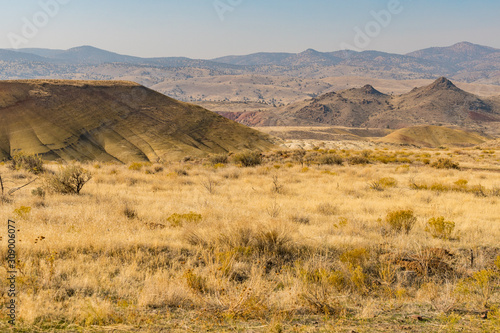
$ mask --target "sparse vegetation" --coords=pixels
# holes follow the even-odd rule
[[[180,329],[227,331],[235,329],[262,331],[277,327],[285,330],[363,330],[366,326],[389,332],[400,330],[402,325],[416,332],[428,332],[436,329],[495,332],[499,328],[500,253],[497,248],[500,231],[496,227],[498,198],[493,194],[500,181],[500,173],[486,169],[465,172],[455,169],[439,170],[414,161],[409,170],[398,164],[376,161],[382,155],[415,159],[424,157],[419,151],[334,151],[318,149],[305,173],[300,160],[294,160],[293,151],[263,154],[260,167],[246,168],[229,164],[217,169],[203,159],[153,165],[134,170],[125,165],[101,163],[98,169],[92,164],[77,166],[83,170],[92,168],[93,181],[85,184],[80,196],[62,196],[52,189],[41,195],[41,179],[18,191],[0,204],[0,213],[22,221],[19,286],[19,300],[23,303],[19,321],[26,332],[49,330],[107,330],[140,331],[147,321],[150,329]],[[8,188],[16,188],[38,177],[0,165],[0,173]],[[335,154],[344,158],[363,156],[371,161],[371,165],[332,165],[319,163],[321,155]],[[47,177],[60,177],[62,171],[72,167],[46,163]],[[460,149],[465,153],[453,158],[468,166],[471,150]],[[374,191],[368,185],[375,181],[383,191]],[[0,330],[7,329],[5,318],[0,316]],[[206,186],[209,178],[216,183],[215,191]],[[155,165],[163,168],[161,172],[145,173],[145,169],[155,170]],[[0,256],[5,256],[5,246],[1,246]],[[413,191],[413,183],[422,188]],[[488,310],[488,319],[480,318]],[[494,154],[486,154],[493,162]],[[411,316],[424,317],[425,322]]]

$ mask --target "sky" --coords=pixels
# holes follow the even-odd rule
[[[402,54],[432,46],[447,46],[463,41],[500,48],[500,40],[497,36],[500,31],[500,0],[469,1],[465,0],[258,0],[0,0],[0,48],[41,48],[64,49],[85,45],[89,45],[123,54],[145,57],[183,56],[192,58],[207,59],[228,55],[239,55],[260,52],[300,52],[310,48],[325,52],[349,48],[357,50],[375,50]]]

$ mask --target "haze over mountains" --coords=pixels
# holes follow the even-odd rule
[[[123,80],[134,81],[177,99],[185,101],[221,101],[258,102],[273,105],[284,105],[307,98],[318,96],[338,88],[330,79],[334,77],[361,77],[379,79],[401,80],[434,79],[445,76],[457,82],[466,82],[475,84],[500,85],[500,50],[464,42],[449,47],[424,49],[403,55],[372,51],[357,52],[353,51],[319,52],[311,49],[297,54],[289,53],[260,53],[242,56],[230,56],[209,60],[198,60],[180,57],[156,58],[142,58],[122,55],[88,46],[84,46],[66,50],[29,49],[11,50],[0,50],[0,79],[42,79]]]
[[[210,153],[218,153],[248,149],[262,150],[272,147],[271,140],[268,136],[222,117],[198,106],[177,101],[132,82],[114,81],[77,81],[30,80],[26,81],[0,81],[0,160],[9,158],[18,151],[33,154],[40,154],[44,159],[117,161],[121,162],[166,160],[191,155],[198,156]]]
[[[75,47],[68,50],[57,50],[34,48],[30,48],[15,50],[2,50],[1,61],[12,61],[17,59],[11,52],[17,52],[19,61],[38,61],[48,63],[59,63],[83,65],[99,65],[107,63],[121,63],[147,65],[154,65],[168,67],[201,67],[215,70],[219,69],[248,70],[260,71],[262,66],[279,66],[277,73],[302,67],[319,66],[323,67],[338,66],[366,67],[370,71],[378,69],[384,71],[384,66],[391,66],[401,72],[410,72],[446,76],[453,76],[472,69],[484,71],[488,65],[493,65],[486,70],[500,70],[500,49],[464,42],[448,47],[437,47],[420,50],[403,55],[372,51],[357,52],[352,50],[329,52],[320,52],[310,49],[300,53],[261,53],[239,56],[229,56],[208,60],[198,60],[181,57],[143,58],[123,55],[88,46]],[[250,69],[241,67],[255,67]]]

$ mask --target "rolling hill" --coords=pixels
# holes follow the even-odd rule
[[[246,149],[254,149],[263,150],[272,147],[271,139],[266,135],[236,123],[195,105],[180,102],[132,82],[114,81],[71,81],[49,80],[28,80],[24,81],[0,81],[0,159],[5,159],[20,151],[42,155],[44,159],[118,161],[122,162],[141,161],[155,161],[162,159],[177,158],[188,155],[200,155]]]
[[[239,122],[253,126],[296,126],[323,125],[353,127],[386,128],[397,129],[421,125],[444,125],[459,126],[466,129],[483,131],[489,128],[493,131],[500,124],[500,100],[496,98],[482,98],[462,90],[447,79],[443,77],[424,87],[416,88],[405,94],[399,95],[391,95],[382,93],[370,85],[329,93],[310,99],[270,111],[223,114]]]
[[[380,142],[413,145],[421,147],[435,148],[443,146],[464,147],[476,146],[482,144],[488,140],[488,138],[473,132],[462,131],[462,130],[436,126],[418,126],[398,130],[380,139],[375,141]]]

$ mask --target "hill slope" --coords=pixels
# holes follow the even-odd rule
[[[308,100],[290,105],[271,112],[265,112],[243,113],[239,115],[232,115],[233,119],[249,125],[258,126],[266,126],[287,125],[291,126],[324,125],[355,127],[386,128],[399,129],[419,125],[449,125],[460,126],[467,129],[478,130],[486,127],[497,128],[500,121],[500,100],[496,98],[481,99],[477,96],[459,89],[450,81],[445,78],[440,78],[430,85],[414,89],[409,93],[397,96],[384,94],[369,85],[359,88],[344,90],[337,93],[333,92]]]
[[[473,146],[481,144],[488,140],[488,138],[475,133],[443,127],[435,126],[417,126],[398,130],[376,141],[383,142],[401,144],[409,144],[419,146],[435,148],[435,147],[446,146],[462,147]]]
[[[29,80],[25,81],[0,81],[0,159],[7,158],[17,151],[40,154],[46,159],[119,161],[123,162],[138,161],[153,161],[192,154],[197,155],[243,149],[266,149],[272,146],[269,137],[261,133],[229,120],[198,106],[180,102],[131,82],[105,81],[82,81]]]

